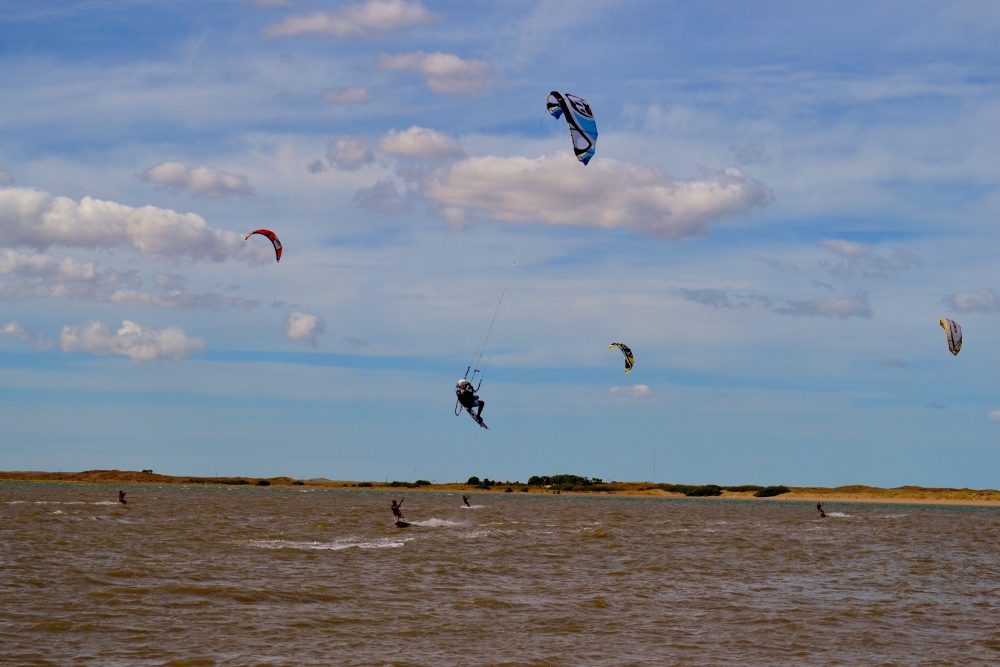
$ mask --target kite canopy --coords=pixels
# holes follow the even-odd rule
[[[625,358],[625,373],[629,373],[634,364],[634,359],[631,351],[629,347],[623,343],[617,342],[610,345],[609,349],[619,348]]]
[[[565,114],[576,156],[585,166],[595,154],[598,134],[594,117],[589,103],[582,98],[569,94],[551,91],[547,100],[547,110],[554,118],[558,119]]]
[[[282,251],[282,245],[280,241],[272,231],[265,229],[258,229],[246,235],[245,240],[248,240],[251,235],[258,234],[263,235],[271,241],[274,247],[276,255],[276,261],[280,262]]]
[[[949,349],[953,355],[957,355],[961,349],[962,345],[962,331],[960,325],[955,321],[945,318],[941,318],[939,322],[942,327],[945,331]]]

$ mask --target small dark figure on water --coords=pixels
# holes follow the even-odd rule
[[[467,496],[463,495],[463,501],[466,507],[471,507]]]
[[[393,516],[399,521],[405,521],[404,517],[401,512],[401,507],[403,500],[401,499],[400,501],[392,500],[392,508]]]
[[[819,514],[820,518],[825,518],[826,516],[822,506],[822,503],[817,503],[817,510]]]
[[[127,504],[127,502],[125,499],[126,492],[122,490],[119,490],[118,495],[119,502],[123,504]]]

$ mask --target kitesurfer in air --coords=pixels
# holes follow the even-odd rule
[[[471,507],[467,496],[463,495],[463,501],[466,507]]]
[[[456,385],[456,394],[461,405],[472,414],[472,411],[478,407],[478,411],[472,416],[482,425],[483,422],[481,414],[486,403],[476,395],[472,383],[463,377]]]
[[[819,514],[820,518],[825,518],[826,516],[822,506],[822,503],[817,503],[817,510]]]
[[[119,490],[118,495],[119,502],[123,504],[127,504],[127,502],[125,499],[126,492],[122,490]]]
[[[397,521],[404,521],[404,517],[401,512],[402,499],[398,502],[394,499],[392,502],[392,512]]]

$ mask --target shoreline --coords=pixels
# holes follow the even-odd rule
[[[0,484],[7,482],[37,482],[48,483],[207,486],[243,486],[310,489],[369,490],[412,492],[446,492],[468,494],[524,493],[533,494],[560,494],[576,496],[616,496],[684,499],[690,496],[665,491],[649,483],[637,482],[615,482],[613,490],[590,491],[584,490],[560,490],[514,483],[500,482],[488,489],[463,483],[425,484],[418,486],[401,483],[367,482],[319,478],[300,480],[284,476],[267,478],[174,476],[145,472],[110,470],[92,470],[80,472],[0,471]],[[753,500],[761,502],[862,503],[957,506],[1000,507],[1000,491],[989,489],[981,490],[906,486],[888,489],[884,488],[853,485],[833,488],[819,487],[789,487],[789,492],[774,497],[756,498],[751,491],[723,491],[719,496],[699,496],[700,499],[724,500]]]

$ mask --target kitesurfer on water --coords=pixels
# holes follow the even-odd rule
[[[481,414],[486,403],[476,395],[472,383],[464,378],[457,383],[455,391],[459,402],[464,409],[471,411],[478,407],[478,411],[473,416],[478,422],[482,422]]]
[[[819,512],[820,518],[825,518],[826,516],[822,506],[822,503],[817,503],[817,511]]]
[[[392,512],[397,521],[403,521],[404,517],[401,512],[401,505],[403,501],[402,499],[398,502],[393,498],[392,505]]]
[[[463,501],[466,507],[471,507],[467,496],[463,495]]]
[[[125,499],[126,492],[122,490],[119,490],[118,495],[119,502],[123,504],[127,504],[126,500]]]

